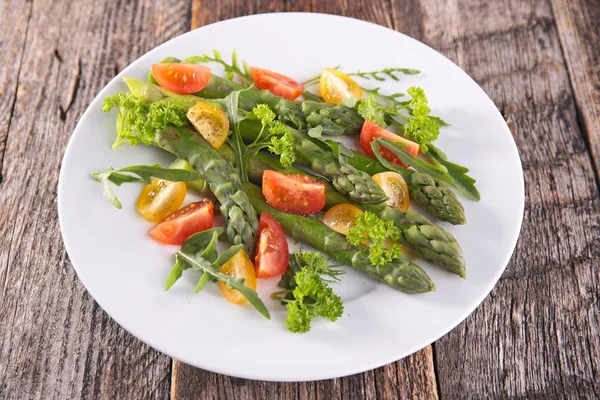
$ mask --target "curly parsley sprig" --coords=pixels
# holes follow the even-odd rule
[[[275,154],[280,156],[280,162],[286,168],[291,166],[296,161],[296,155],[294,149],[295,138],[289,131],[287,127],[281,122],[276,120],[276,114],[265,104],[258,104],[253,110],[250,117],[258,119],[261,123],[261,130],[252,144],[248,148],[258,150],[266,147],[270,151]],[[263,138],[264,132],[268,132],[267,136]]]
[[[279,285],[287,289],[273,294],[272,297],[285,303],[288,313],[286,321],[286,326],[289,331],[297,333],[309,332],[312,319],[317,315],[334,321],[341,317],[344,309],[341,299],[331,288],[327,283],[332,281],[322,277],[328,276],[335,280],[340,280],[336,277],[344,272],[329,265],[327,258],[319,253],[315,252],[302,251],[294,254],[290,261],[289,268]]]
[[[369,259],[374,266],[381,266],[394,260],[402,256],[402,246],[395,244],[386,247],[385,243],[388,238],[395,240],[400,236],[400,230],[390,221],[384,221],[378,217],[373,213],[367,211],[357,217],[354,225],[350,228],[346,239],[351,244],[357,246],[367,244],[369,248]]]

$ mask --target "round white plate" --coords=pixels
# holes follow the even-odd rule
[[[99,93],[82,117],[71,138],[63,160],[58,190],[60,224],[65,245],[76,272],[97,303],[118,323],[142,341],[176,359],[204,369],[243,378],[282,381],[298,381],[331,378],[362,372],[400,359],[435,341],[465,319],[493,288],[508,262],[519,235],[524,205],[523,174],[515,142],[500,113],[482,89],[451,61],[422,43],[387,28],[354,19],[318,14],[289,13],[256,15],[224,21],[184,34],[158,47],[128,66]],[[380,84],[386,92],[404,91],[414,84],[425,89],[434,113],[453,125],[443,129],[438,142],[452,160],[469,167],[481,193],[481,202],[464,201],[468,224],[456,227],[442,223],[460,242],[467,262],[468,276],[465,280],[419,260],[438,288],[434,293],[407,296],[350,269],[334,289],[342,295],[345,307],[343,317],[334,323],[317,317],[309,334],[292,334],[285,330],[285,309],[268,298],[278,280],[259,281],[259,292],[273,316],[269,321],[250,307],[235,306],[224,300],[215,284],[196,295],[192,294],[198,276],[191,270],[167,293],[163,285],[172,265],[176,247],[159,245],[147,235],[151,225],[136,214],[135,202],[141,186],[129,183],[114,189],[124,207],[117,210],[103,198],[101,186],[90,178],[90,172],[136,164],[169,163],[172,157],[154,148],[124,146],[112,152],[111,145],[115,135],[115,113],[103,114],[100,104],[105,96],[126,90],[122,76],[147,77],[150,66],[167,56],[185,57],[211,51],[215,47],[228,59],[233,49],[249,63],[303,80],[319,73],[325,67],[341,65],[344,71],[367,71],[388,67],[408,67],[422,70],[420,75],[402,77],[401,82],[360,82],[365,85]]]

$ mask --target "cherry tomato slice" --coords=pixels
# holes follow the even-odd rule
[[[349,229],[354,225],[357,217],[364,213],[357,207],[350,204],[339,204],[328,210],[324,216],[322,222],[337,232],[348,236]]]
[[[137,208],[141,215],[146,219],[153,222],[157,222],[162,220],[170,214],[174,212],[180,207],[184,200],[186,195],[186,184],[183,182],[173,182],[156,178],[149,184],[144,187],[137,201]]]
[[[224,264],[220,268],[221,273],[234,277],[245,279],[244,284],[251,289],[256,290],[256,279],[254,266],[248,255],[244,250],[241,250]],[[222,293],[225,298],[232,303],[237,304],[246,302],[247,300],[237,289],[228,289],[226,283],[219,281],[219,286]]]
[[[194,64],[172,63],[152,64],[152,72],[153,76],[159,85],[170,91],[181,94],[188,94],[195,93],[205,88],[209,83],[211,76],[211,70],[204,66]]]
[[[407,185],[403,177],[399,174],[392,171],[385,172],[376,174],[371,178],[381,187],[388,197],[386,204],[399,209],[404,212],[408,210],[410,202],[410,197]]]
[[[278,221],[268,214],[262,211],[260,218],[259,229],[255,255],[256,278],[266,278],[283,275],[288,267],[289,257],[288,243],[285,235]]]
[[[379,138],[384,138],[396,142],[403,142],[405,145],[404,149],[416,157],[418,155],[420,148],[419,144],[411,141],[386,130],[369,120],[365,120],[360,135],[360,144],[366,155],[375,156],[375,155],[371,147],[371,142]],[[379,145],[379,150],[384,158],[389,161],[400,166],[407,167],[389,150]]]
[[[263,173],[262,191],[268,203],[280,210],[296,214],[306,215],[315,213],[321,210],[325,205],[325,201],[326,187],[325,183],[309,178],[308,176],[297,174],[286,175],[272,170],[268,170]]]
[[[360,86],[351,77],[336,69],[326,68],[322,74],[319,83],[319,90],[321,95],[325,101],[336,104],[340,104],[344,101],[353,97],[357,100],[360,100],[363,96],[363,92]]]
[[[228,117],[220,107],[212,104],[202,102],[198,102],[188,110],[187,117],[190,121],[198,133],[214,148],[218,150],[226,140],[228,135],[230,126]]]
[[[274,94],[283,97],[287,99],[294,100],[304,92],[304,86],[291,78],[281,74],[261,68],[251,67],[250,69],[253,80],[258,87],[263,90],[269,90]]]
[[[150,234],[156,240],[164,244],[181,245],[187,238],[195,233],[203,231],[212,227],[214,222],[214,208],[213,203],[209,200],[205,199],[201,201],[189,204],[168,217],[151,229]]]

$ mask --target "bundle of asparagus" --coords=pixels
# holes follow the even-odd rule
[[[255,250],[258,227],[257,213],[267,213],[276,220],[288,235],[311,246],[341,263],[352,267],[398,290],[408,293],[422,293],[434,290],[435,286],[426,272],[413,262],[391,251],[386,256],[376,260],[369,255],[375,241],[363,240],[363,232],[369,238],[363,223],[352,240],[332,229],[314,217],[288,213],[267,203],[260,186],[266,171],[275,171],[288,175],[298,175],[323,182],[325,189],[325,209],[344,204],[354,205],[378,221],[385,237],[393,239],[439,267],[464,278],[466,274],[465,261],[459,245],[452,235],[420,214],[386,205],[387,195],[370,176],[391,169],[400,173],[406,182],[412,200],[440,219],[455,224],[465,223],[464,209],[448,184],[452,179],[418,170],[392,167],[385,162],[344,148],[339,143],[324,139],[320,135],[353,135],[360,132],[364,119],[359,109],[320,101],[315,95],[304,101],[287,100],[268,91],[253,88],[249,76],[243,84],[212,75],[207,86],[195,94],[177,94],[152,83],[132,78],[125,79],[132,94],[114,96],[106,101],[104,109],[119,108],[117,127],[119,134],[116,144],[124,143],[153,145],[171,153],[201,175],[201,179],[193,183],[211,192],[219,202],[228,241],[235,245],[242,245],[251,257]],[[233,148],[226,143],[218,150],[192,129],[187,111],[201,102],[224,108],[233,132],[229,139]],[[341,303],[330,309],[316,307],[319,301],[334,301],[329,297],[330,290],[320,281],[319,292],[311,292],[311,283],[306,281],[295,287],[298,293],[293,306],[288,304],[289,320],[293,314],[295,331],[306,331],[309,327],[303,319],[313,315],[311,310],[317,310],[333,320],[341,315]],[[217,264],[206,263],[205,253],[215,256],[216,232],[202,254],[181,254],[175,269],[177,278],[189,266],[210,273],[203,276],[203,285],[212,276],[226,277],[215,269]],[[261,150],[269,145],[285,137],[295,162],[312,170],[316,174],[280,162],[277,158]],[[120,175],[121,169],[94,178],[117,183],[140,181]],[[381,145],[403,156],[403,148],[378,139],[374,145],[374,152]],[[310,274],[300,274],[297,279],[316,279],[324,271],[314,264]],[[253,290],[243,290],[254,299],[253,303],[263,314],[269,315]],[[261,106],[275,116],[267,122],[256,113]],[[446,165],[464,175],[465,169],[440,158],[439,165]],[[183,246],[189,250],[198,239],[192,236]],[[164,176],[179,176],[167,170],[155,167]],[[277,123],[277,133],[271,132],[268,126]],[[149,181],[151,172],[148,168],[144,180]],[[198,178],[190,175],[180,180],[190,180]],[[289,289],[286,295],[294,297],[296,293]],[[440,151],[434,149],[431,153],[439,157]],[[467,176],[462,182],[472,183]],[[393,234],[386,230],[394,227]]]

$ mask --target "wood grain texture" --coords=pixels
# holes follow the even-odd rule
[[[0,18],[4,21],[14,21],[12,29],[2,29],[0,32],[0,40],[2,51],[3,61],[0,65],[0,170],[1,172],[6,145],[6,141],[12,118],[17,90],[19,71],[21,67],[26,35],[29,24],[29,19],[31,16],[32,6],[31,2],[24,1],[22,2],[4,2],[0,3]],[[0,184],[3,178],[0,174]]]
[[[244,380],[204,371],[174,360],[172,394],[173,399],[207,398],[214,399],[251,399],[336,399],[369,398],[394,399],[398,398],[431,399],[438,398],[433,364],[432,349],[428,346],[420,352],[397,362],[372,371],[338,379],[314,382],[292,383],[274,383]],[[205,1],[193,1],[192,29],[220,20],[248,14],[279,11],[310,11],[346,15],[366,20],[393,28],[390,5],[387,1],[369,2],[346,2],[342,1],[320,2],[296,2],[292,3],[272,1],[267,4],[250,2],[242,4],[234,1],[209,2]]]
[[[170,393],[170,359],[140,342],[122,329],[104,313],[87,293],[74,272],[63,247],[57,219],[56,189],[62,154],[78,119],[97,93],[121,69],[142,54],[169,38],[189,29],[189,12],[175,1],[164,1],[158,6],[151,1],[122,3],[106,1],[51,1],[35,0],[31,2],[2,2],[3,29],[2,40],[0,138],[5,147],[0,198],[0,399],[55,398],[168,398]]]
[[[582,128],[587,138],[592,155],[597,176],[600,176],[600,29],[599,25],[600,17],[600,0],[551,0],[553,7],[559,37],[567,64],[572,87]]]
[[[475,312],[457,328],[435,343],[437,379],[442,399],[480,398],[493,399],[530,399],[597,398],[600,394],[599,380],[600,340],[600,307],[598,299],[600,276],[599,228],[600,208],[597,185],[582,131],[579,127],[573,95],[551,7],[546,1],[503,0],[494,2],[427,0],[405,2],[398,0],[393,2],[396,25],[408,27],[409,32],[449,57],[474,78],[492,98],[512,128],[522,158],[526,188],[526,207],[520,240],[507,270],[493,292]],[[417,19],[406,10],[418,10],[422,18]]]

